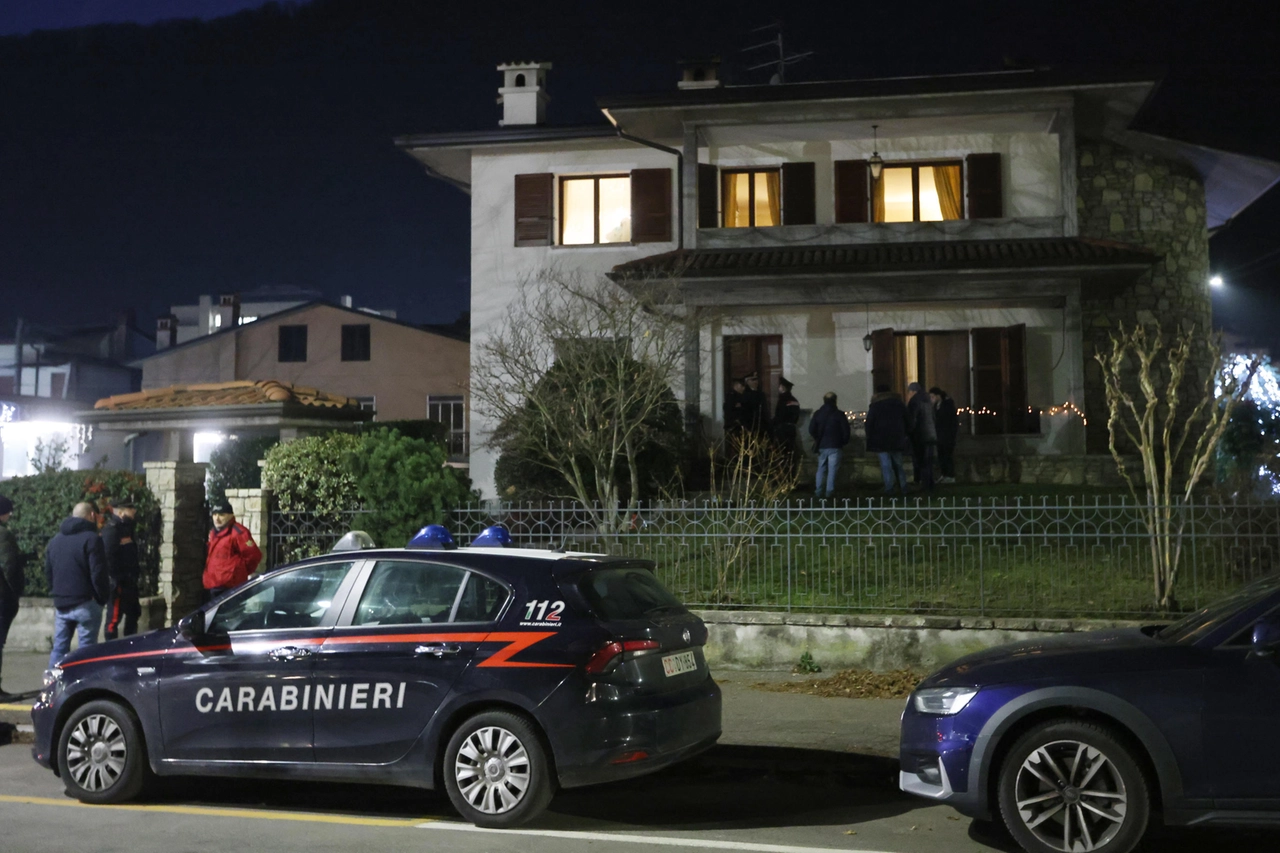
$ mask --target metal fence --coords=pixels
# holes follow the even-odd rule
[[[689,605],[707,608],[967,614],[993,616],[1058,616],[1141,617],[1155,612],[1150,538],[1134,503],[1116,497],[1085,500],[850,501],[818,506],[802,502],[764,506],[730,506],[714,503],[684,503],[647,506],[625,518],[621,532],[601,533],[591,513],[576,504],[472,507],[456,511],[449,527],[462,544],[489,524],[505,524],[517,545],[639,557],[654,560],[665,583]],[[1203,502],[1198,500],[1176,508],[1183,554],[1175,593],[1183,609],[1197,607],[1280,566],[1280,504]],[[315,545],[333,542],[359,518],[353,513],[339,525],[272,524],[272,553],[286,554],[305,540]]]

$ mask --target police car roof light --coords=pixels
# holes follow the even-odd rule
[[[331,552],[339,552],[372,549],[377,547],[371,536],[362,530],[353,530],[341,537],[331,550]]]
[[[425,526],[417,532],[407,544],[405,548],[412,549],[435,550],[452,550],[457,548],[457,543],[444,525],[434,524]]]
[[[510,547],[512,540],[509,532],[503,525],[494,525],[484,529],[471,543],[471,547]]]

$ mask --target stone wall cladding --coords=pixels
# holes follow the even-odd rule
[[[1129,326],[1159,321],[1167,333],[1182,325],[1208,334],[1212,324],[1209,288],[1209,253],[1204,190],[1200,178],[1187,166],[1105,142],[1077,140],[1077,203],[1080,237],[1122,242],[1147,248],[1159,256],[1151,271],[1128,283],[1086,289],[1081,298],[1085,391],[1085,410],[1089,417],[1085,435],[1089,453],[1107,453],[1106,406],[1101,371],[1092,354],[1108,346],[1109,336],[1122,323]],[[1201,383],[1209,366],[1202,364],[1190,378]]]

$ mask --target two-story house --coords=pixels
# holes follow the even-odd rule
[[[661,93],[600,98],[603,123],[581,128],[546,124],[548,63],[501,65],[503,118],[498,129],[401,137],[397,144],[425,165],[429,174],[471,194],[472,342],[482,342],[498,328],[522,281],[556,265],[625,282],[629,276],[676,276],[688,306],[705,310],[697,353],[688,358],[681,396],[690,420],[715,433],[730,379],[756,371],[771,396],[784,375],[807,407],[833,389],[849,412],[863,411],[876,386],[940,385],[966,413],[961,448],[968,478],[1003,476],[1077,480],[1087,477],[1089,453],[1106,453],[1105,402],[1093,355],[1120,321],[1210,324],[1208,234],[1267,190],[1280,176],[1280,164],[1137,132],[1131,126],[1158,79],[1149,73],[1082,73],[1048,70],[759,86],[722,86],[713,64],[688,64],[679,85]],[[493,495],[493,454],[482,446],[488,424],[475,417],[471,476],[486,495]],[[1003,457],[1022,460],[1016,467],[988,463]]]

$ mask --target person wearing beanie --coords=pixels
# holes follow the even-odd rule
[[[3,651],[9,630],[18,612],[20,599],[25,590],[25,581],[21,554],[18,548],[16,538],[7,526],[14,509],[13,502],[6,496],[0,494],[0,703],[12,697],[3,690]]]
[[[236,522],[232,506],[224,499],[213,507],[211,511],[214,528],[209,534],[205,570],[203,576],[203,585],[210,600],[245,583],[261,561],[262,554],[247,528]]]

